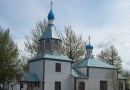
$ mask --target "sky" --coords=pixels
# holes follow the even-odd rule
[[[55,15],[55,19],[54,23],[57,28],[57,30],[62,32],[63,31],[65,26],[71,26],[73,31],[78,35],[82,35],[84,40],[87,40],[89,35],[91,36],[91,43],[94,47],[94,53],[95,57],[100,51],[106,47],[110,46],[112,44],[115,46],[118,51],[118,52],[122,59],[123,63],[123,69],[126,70],[130,71],[130,0],[53,0],[53,11]],[[0,0],[0,26],[5,29],[9,27],[11,34],[11,36],[18,45],[20,49],[20,50],[24,50],[25,35],[30,35],[30,33],[31,29],[35,28],[36,24],[39,20],[42,20],[47,19],[47,16],[50,10],[50,0]]]

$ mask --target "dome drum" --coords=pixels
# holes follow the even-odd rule
[[[42,39],[44,40],[39,40],[39,53],[61,53],[61,52],[62,44],[61,46],[62,41],[57,39]]]

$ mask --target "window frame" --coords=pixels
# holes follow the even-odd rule
[[[85,90],[85,82],[79,82],[79,90]]]
[[[100,81],[100,90],[107,90],[108,86],[107,83],[107,81]],[[103,86],[103,87],[102,88],[102,86]]]
[[[55,81],[55,90],[62,90],[61,89],[61,81]],[[59,87],[58,85],[59,83]],[[57,88],[58,88],[59,89],[57,89]]]
[[[49,40],[45,40],[45,51],[51,51],[51,41]]]
[[[21,88],[25,87],[24,86],[21,82],[20,87]]]
[[[61,72],[61,63],[55,63],[55,72]]]
[[[53,43],[53,50],[55,51],[59,51],[59,41],[58,40],[54,40]]]

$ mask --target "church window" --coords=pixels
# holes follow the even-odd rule
[[[85,90],[85,82],[79,82],[79,90]]]
[[[46,51],[50,51],[50,40],[46,40],[45,43],[45,49]]]
[[[56,81],[55,84],[55,90],[61,90],[61,82],[60,81]]]
[[[89,50],[87,50],[88,55],[89,54]]]
[[[91,52],[92,54],[92,49]]]
[[[23,88],[23,84],[20,84],[20,88]]]
[[[42,49],[42,41],[40,41],[40,52]]]
[[[61,63],[56,63],[55,71],[57,72],[61,72]]]
[[[40,52],[40,42],[38,42],[38,52]]]
[[[100,81],[100,90],[107,90],[107,81]]]
[[[34,86],[39,88],[39,83],[38,82],[34,82]]]
[[[91,49],[90,52],[91,54]]]
[[[54,50],[58,50],[58,41],[56,39],[54,42]]]
[[[37,49],[38,47],[38,51],[39,53],[42,49],[42,47],[41,43],[42,45],[41,41],[38,42],[38,46]]]
[[[41,45],[42,48],[42,52],[44,49],[44,41],[42,39],[41,43],[42,47]]]
[[[59,50],[61,50],[62,46],[61,41],[59,43]]]

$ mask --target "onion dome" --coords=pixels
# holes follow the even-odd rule
[[[53,9],[51,9],[48,15],[48,20],[54,20],[54,14],[52,10]]]
[[[89,37],[88,40],[89,38],[89,43],[86,47],[86,49],[93,49],[93,47],[90,43],[90,37],[91,39],[90,35]]]
[[[89,43],[86,47],[86,49],[93,49],[93,45],[92,47]]]

